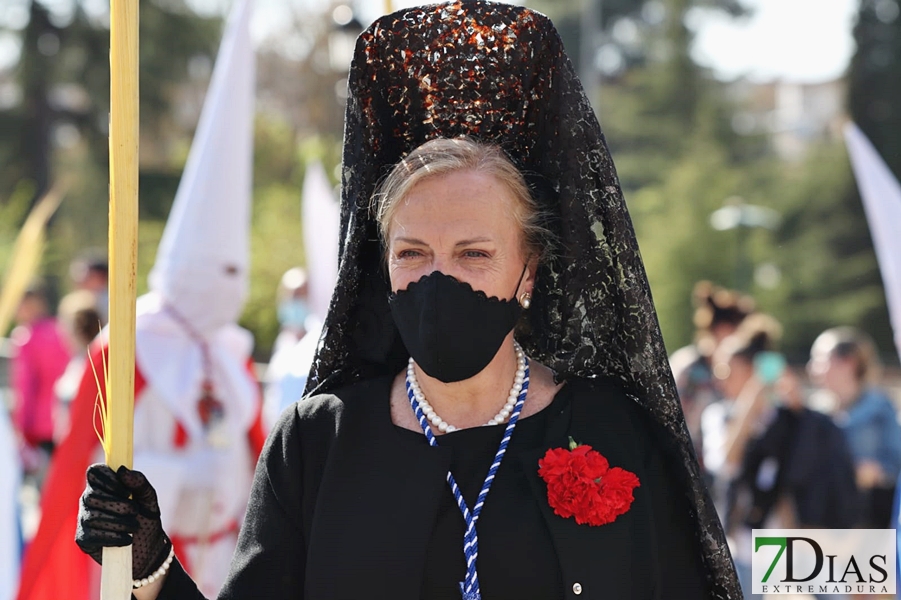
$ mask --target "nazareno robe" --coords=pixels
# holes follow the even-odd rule
[[[102,430],[95,409],[98,393],[106,394],[102,366],[104,356],[108,356],[108,345],[95,343],[78,391],[72,402],[70,431],[55,452],[42,495],[42,519],[37,533],[25,552],[17,600],[88,600],[96,596],[99,568],[93,560],[79,549],[74,540],[80,495],[84,489],[84,472],[91,463],[103,459],[96,432]],[[175,417],[159,419],[166,410],[152,400],[156,417],[152,423],[145,422],[143,429],[160,443],[171,446],[170,460],[172,466],[178,466],[180,449],[188,450],[189,436]],[[265,439],[261,424],[261,399],[257,396],[257,417],[245,433],[246,451],[251,465],[259,454]],[[140,414],[142,404],[152,392],[142,371],[136,367],[135,378],[136,414]],[[154,477],[154,485],[161,496],[178,494],[178,484],[168,477]],[[253,364],[248,355],[245,359],[248,380],[254,383]],[[147,445],[136,439],[136,459],[141,460],[141,450]],[[156,461],[159,472],[166,472],[166,462]],[[242,505],[248,491],[237,489]],[[142,428],[137,427],[135,433],[140,439]],[[96,380],[91,363],[98,369]]]

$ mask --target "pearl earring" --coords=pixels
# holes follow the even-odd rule
[[[520,298],[520,303],[523,309],[527,309],[531,306],[531,294],[525,291]]]

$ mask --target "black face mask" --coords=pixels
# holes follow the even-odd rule
[[[494,297],[488,298],[484,292],[474,291],[470,285],[440,272],[436,271],[407,286],[406,290],[399,291],[389,296],[389,304],[396,326],[409,353],[426,374],[446,383],[465,380],[481,372],[494,358],[505,338],[514,328],[522,309],[516,298],[505,300]]]

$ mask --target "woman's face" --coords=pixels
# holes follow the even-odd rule
[[[29,325],[38,320],[46,314],[46,303],[40,298],[30,295],[24,297],[16,310],[15,319],[16,323],[20,325]]]
[[[714,370],[717,386],[724,397],[734,400],[739,396],[744,387],[754,374],[753,365],[749,360],[739,356],[733,356],[728,358],[726,362],[717,363]]]
[[[818,386],[837,393],[847,387],[848,382],[856,381],[856,365],[854,359],[850,357],[845,358],[837,356],[831,349],[818,348],[816,343],[811,351],[811,358],[807,365],[808,373],[812,382]]]
[[[392,291],[405,290],[409,284],[437,270],[471,285],[473,289],[501,299],[509,299],[532,290],[534,269],[532,263],[523,276],[523,270],[528,260],[523,252],[522,233],[512,214],[516,200],[506,185],[491,175],[472,171],[458,171],[425,179],[413,186],[404,199],[400,200],[388,229],[388,265]]]

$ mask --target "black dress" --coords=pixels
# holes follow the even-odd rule
[[[538,413],[519,421],[485,503],[478,524],[480,552],[478,562],[480,586],[484,598],[555,600],[562,598],[562,576],[551,536],[538,505],[529,489],[529,482],[520,469],[517,458],[524,452],[541,447],[550,414],[569,404],[568,390],[559,394],[552,404]],[[449,486],[440,501],[437,518],[427,550],[421,597],[436,600],[460,600],[459,583],[465,575],[465,562],[462,546],[465,524]],[[505,425],[460,430],[437,438],[439,445],[452,449],[451,470],[469,508],[474,505],[504,433]],[[428,444],[424,434],[397,427],[404,435],[414,436],[423,444]]]
[[[429,447],[422,434],[401,429],[391,423],[389,397],[391,378],[385,377],[354,384],[330,394],[304,399],[282,417],[269,439],[257,467],[250,503],[228,579],[219,597],[225,599],[317,600],[459,598],[456,586],[462,577],[462,519],[444,480],[449,467],[454,469],[468,501],[474,500],[500,438],[502,427],[466,430],[439,437],[440,448]],[[670,477],[669,454],[658,447],[653,422],[609,380],[571,379],[548,408],[519,423],[479,521],[479,574],[484,600],[529,599],[698,599],[710,597],[687,500]],[[609,524],[593,528],[555,515],[547,503],[547,489],[538,474],[538,461],[549,448],[566,448],[569,436],[600,451],[612,464],[636,473],[640,480],[631,509]],[[176,562],[160,594],[160,600],[203,598]]]

